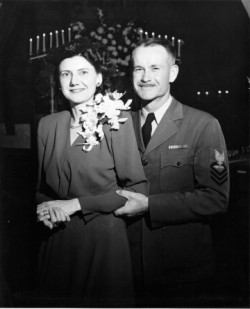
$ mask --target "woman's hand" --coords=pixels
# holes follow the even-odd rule
[[[59,223],[63,222],[70,221],[70,215],[81,209],[78,199],[73,199],[71,200],[57,200],[45,202],[37,206],[37,219],[42,222],[51,229]]]

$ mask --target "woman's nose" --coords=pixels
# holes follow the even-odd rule
[[[76,74],[72,74],[70,81],[70,86],[77,85],[79,82],[78,76]]]

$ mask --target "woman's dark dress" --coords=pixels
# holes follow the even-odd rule
[[[115,191],[122,187],[126,189],[147,194],[147,184],[138,152],[131,119],[129,113],[123,113],[122,117],[128,117],[127,121],[121,125],[118,131],[111,130],[108,124],[104,125],[105,138],[89,152],[84,152],[79,144],[83,140],[80,135],[71,147],[69,133],[70,113],[65,111],[41,118],[38,129],[38,145],[40,178],[37,196],[37,204],[47,200],[79,198],[82,211],[72,216],[71,221],[54,228],[47,238],[42,242],[39,258],[39,295],[42,306],[71,306],[122,307],[133,306],[133,288],[129,247],[124,220],[116,217],[112,214],[114,210],[124,205],[125,199],[117,195]]]

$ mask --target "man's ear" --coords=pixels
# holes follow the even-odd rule
[[[179,70],[179,69],[178,65],[174,64],[171,68],[170,71],[170,75],[169,82],[174,82],[177,77]]]

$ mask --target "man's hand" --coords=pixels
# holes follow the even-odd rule
[[[116,210],[114,213],[117,216],[127,216],[129,217],[141,215],[148,211],[148,197],[142,194],[124,190],[117,190],[116,193],[121,196],[125,197],[127,200],[126,204],[122,207]]]

